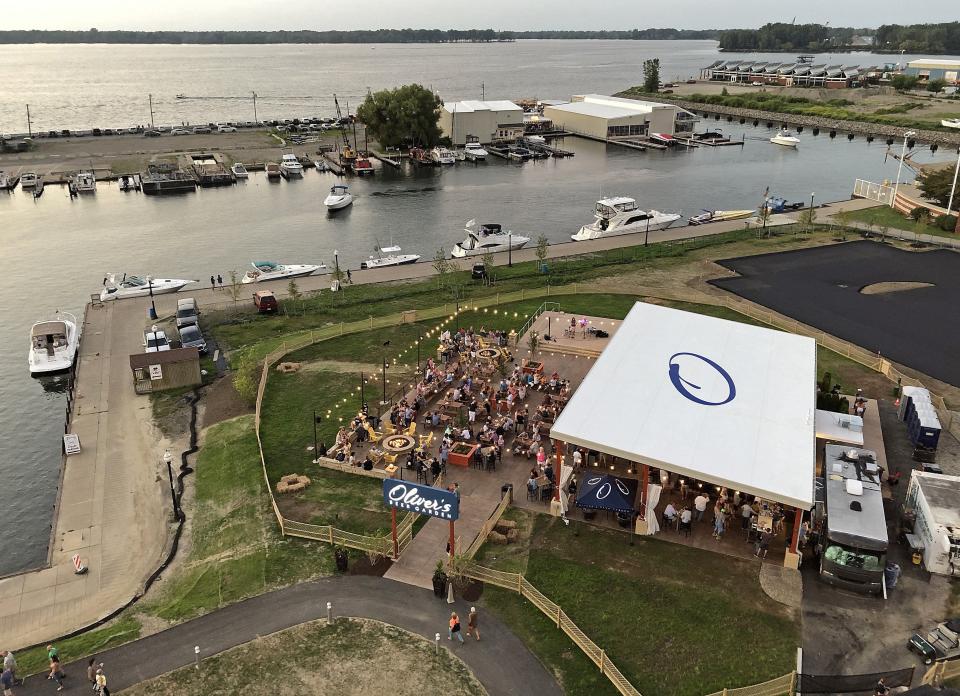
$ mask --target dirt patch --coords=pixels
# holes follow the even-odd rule
[[[360,575],[382,577],[392,565],[392,561],[388,558],[382,556],[377,558],[375,562],[371,563],[370,558],[365,555],[355,559],[351,559],[350,565],[348,567],[348,574],[353,575]]]
[[[357,373],[376,374],[382,367],[378,364],[370,364],[359,362],[324,360],[318,360],[305,363],[300,363],[300,372],[336,372],[353,374]]]
[[[466,586],[459,590],[459,596],[465,601],[470,602],[474,602],[480,599],[483,593],[484,585],[482,582],[471,580]]]
[[[868,285],[860,289],[860,294],[870,295],[891,293],[931,287],[935,287],[934,283],[898,281],[900,282],[881,282]]]
[[[239,394],[234,387],[229,375],[218,379],[205,390],[205,394],[201,404],[200,422],[202,428],[206,428],[217,423],[234,418],[238,416],[253,413],[253,408]]]

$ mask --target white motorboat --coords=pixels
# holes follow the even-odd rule
[[[361,262],[361,269],[370,269],[410,264],[417,262],[421,257],[416,254],[401,254],[401,247],[392,245],[385,247],[376,247],[377,256],[371,256],[365,261]]]
[[[706,210],[699,215],[691,216],[688,220],[688,225],[699,225],[714,222],[741,219],[749,217],[754,214],[753,210]]]
[[[800,142],[798,138],[789,134],[789,132],[780,129],[774,137],[770,138],[771,143],[787,147],[796,148]]]
[[[960,129],[960,118],[956,118],[952,119],[945,119],[941,120],[941,126],[956,129]]]
[[[676,140],[672,135],[665,133],[658,133],[654,132],[649,134],[649,139],[654,142],[669,147],[676,145]]]
[[[430,158],[434,163],[442,165],[450,165],[455,164],[456,160],[454,154],[448,149],[441,146],[436,146],[430,152]]]
[[[527,135],[523,137],[527,142],[538,145],[542,145],[546,143],[546,139],[540,135]]]
[[[59,311],[52,319],[34,323],[31,329],[28,363],[31,374],[51,373],[69,370],[74,363],[79,345],[79,334],[77,318],[72,314]]]
[[[31,189],[36,187],[40,181],[40,177],[34,172],[26,172],[21,175],[20,183],[22,189]]]
[[[467,236],[465,240],[456,244],[451,251],[451,255],[456,258],[479,255],[489,252],[493,253],[513,249],[520,249],[530,241],[529,237],[514,234],[508,231],[503,231],[501,225],[489,223],[477,225],[476,220],[470,220],[465,227]]]
[[[329,194],[324,201],[324,205],[330,210],[337,210],[345,208],[353,203],[353,197],[346,185],[339,184],[332,186]]]
[[[314,166],[317,172],[324,172],[328,170],[328,166],[326,160],[322,158],[317,158],[319,159],[314,160]]]
[[[242,283],[251,283],[282,279],[292,278],[311,275],[321,268],[321,265],[303,264],[281,264],[271,261],[256,261],[251,263],[255,270],[247,271],[242,279]]]
[[[654,210],[645,211],[638,209],[635,199],[627,197],[613,197],[598,200],[595,207],[594,222],[581,227],[579,231],[571,237],[575,242],[633,233],[667,229],[682,216],[678,214],[662,212]]]
[[[74,190],[78,193],[96,193],[96,182],[95,173],[92,171],[79,171],[73,178],[73,182]]]
[[[282,175],[287,178],[303,177],[303,167],[294,154],[283,154],[280,166],[280,170]]]
[[[247,179],[249,176],[249,174],[243,163],[237,162],[231,166],[231,171],[236,179]]]
[[[489,153],[481,146],[479,142],[469,142],[465,144],[464,153],[466,159],[470,161],[484,161]]]
[[[125,274],[118,280],[115,274],[108,274],[104,279],[103,288],[99,296],[102,301],[171,293],[178,291],[187,285],[199,281],[184,279],[169,279],[146,277]]]

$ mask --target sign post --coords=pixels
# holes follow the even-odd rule
[[[383,503],[392,509],[392,528],[391,532],[395,559],[399,554],[397,530],[397,509],[406,510],[450,521],[450,556],[453,557],[455,540],[454,533],[454,522],[459,516],[459,501],[455,493],[445,489],[390,478],[383,480]]]
[[[396,560],[399,555],[397,528],[397,507],[391,507],[391,520],[392,524],[391,528],[392,536],[394,560]]]

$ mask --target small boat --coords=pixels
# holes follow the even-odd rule
[[[627,197],[612,197],[596,201],[594,222],[581,227],[579,231],[571,237],[575,242],[633,233],[660,230],[668,228],[682,216],[678,214],[666,213],[654,210],[645,211],[638,209],[635,199]]]
[[[441,165],[450,165],[455,164],[455,158],[452,152],[448,149],[441,146],[436,146],[430,152],[431,160],[435,163]]]
[[[649,139],[654,142],[670,147],[674,146],[676,143],[675,139],[672,135],[664,133],[649,133]]]
[[[421,166],[438,166],[439,163],[433,160],[430,152],[418,147],[411,147],[409,151],[410,160],[415,164]]]
[[[26,172],[21,175],[20,184],[22,189],[31,189],[37,186],[41,178],[34,172]]]
[[[945,119],[941,120],[941,126],[949,128],[960,129],[960,118],[955,118],[953,119]]]
[[[480,224],[476,230],[472,229],[477,225],[476,220],[471,220],[466,223],[465,229],[467,236],[465,240],[456,244],[451,251],[451,255],[456,258],[479,255],[489,252],[498,252],[510,249],[520,249],[530,241],[529,237],[518,235],[503,231],[501,224]]]
[[[303,176],[303,167],[302,165],[294,154],[283,154],[280,166],[281,174],[286,178],[298,178]]]
[[[479,142],[469,142],[465,144],[464,154],[467,160],[472,161],[484,161],[489,153],[481,146]]]
[[[186,99],[187,97],[186,95],[182,93],[178,93],[175,98],[178,99]]]
[[[365,261],[361,262],[361,269],[369,269],[411,264],[417,262],[421,257],[415,254],[400,254],[401,247],[392,245],[387,247],[376,246],[377,256],[371,256]]]
[[[539,135],[527,135],[523,138],[528,142],[537,145],[541,145],[546,144],[546,140],[543,136]]]
[[[314,160],[314,166],[317,172],[324,172],[328,171],[328,166],[326,160],[322,158],[317,158],[319,159]]]
[[[73,178],[72,182],[74,189],[77,193],[96,193],[96,182],[95,173],[92,171],[79,171]]]
[[[249,177],[249,174],[244,165],[239,162],[235,162],[231,167],[231,171],[236,179],[245,179]]]
[[[371,162],[367,157],[358,155],[353,162],[353,171],[358,176],[369,176],[374,174],[374,169]]]
[[[44,189],[44,181],[42,177],[39,177],[35,186],[34,185],[32,196],[33,194],[34,199],[37,199],[43,195]]]
[[[777,134],[773,137],[769,139],[771,143],[787,147],[796,148],[800,142],[798,138],[789,134],[787,131],[782,130],[777,132]]]
[[[118,281],[115,274],[108,274],[104,279],[103,288],[100,295],[102,301],[171,293],[178,291],[187,285],[199,281],[183,279],[164,279],[124,274]]]
[[[466,161],[467,158],[464,150],[454,149],[453,152],[455,159],[459,162]]]
[[[714,222],[741,219],[749,217],[753,214],[754,210],[713,210],[715,211],[706,210],[701,214],[690,217],[688,221],[688,225],[699,225]]]
[[[330,210],[338,210],[346,207],[352,204],[354,198],[346,185],[338,184],[331,187],[329,195],[324,200],[324,205]]]
[[[28,363],[31,374],[53,373],[69,370],[74,364],[79,344],[78,322],[74,314],[58,311],[52,319],[34,323],[31,329]]]
[[[0,190],[10,190],[16,186],[18,180],[16,177],[12,177],[2,170],[0,170]]]
[[[257,261],[252,263],[254,270],[247,271],[242,279],[242,283],[251,283],[282,279],[292,278],[311,275],[321,268],[321,265],[301,264],[281,264],[271,261]]]
[[[281,177],[281,172],[280,167],[277,163],[271,162],[265,165],[265,169],[266,173],[268,179],[277,180]]]
[[[135,175],[122,175],[119,181],[119,187],[121,191],[140,191],[140,186],[138,183]]]

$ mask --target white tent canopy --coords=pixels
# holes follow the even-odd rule
[[[812,507],[815,458],[815,394],[816,348],[814,339],[646,303],[637,302],[552,427],[551,438],[745,492],[806,510]]]

